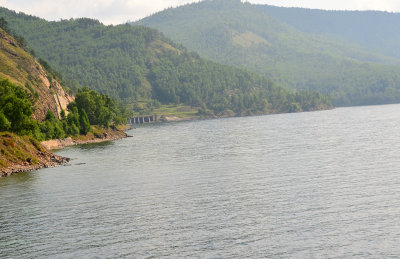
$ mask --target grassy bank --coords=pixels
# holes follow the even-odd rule
[[[179,105],[172,104],[168,105],[161,105],[161,107],[160,108],[154,109],[153,114],[156,114],[166,116],[175,116],[181,118],[194,118],[199,117],[198,112],[198,108],[185,105]]]
[[[0,159],[0,177],[9,175],[15,173],[34,170],[47,167],[51,167],[63,164],[69,161],[68,159],[60,156],[55,155],[50,152],[36,140],[34,138],[26,136],[21,136],[8,132],[0,132],[0,150],[1,154]]]
[[[55,149],[60,149],[69,146],[91,143],[95,143],[114,140],[124,138],[128,136],[123,130],[126,130],[130,127],[126,125],[115,128],[104,129],[104,128],[97,126],[91,126],[90,132],[86,135],[81,135],[74,137],[69,137],[64,139],[60,139],[44,141],[41,143],[32,137],[26,136],[19,136],[13,133],[7,132],[0,132],[0,177],[7,176],[16,173],[30,171],[50,167],[58,166],[67,163],[70,159],[53,154],[48,150]]]

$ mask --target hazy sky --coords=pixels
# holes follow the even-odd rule
[[[38,16],[50,20],[59,20],[60,18],[67,19],[73,17],[85,17],[96,18],[106,24],[114,24],[123,23],[129,20],[134,21],[166,8],[192,2],[199,2],[194,0],[0,0],[0,6]],[[400,0],[250,0],[247,2],[283,6],[293,6],[323,9],[346,10],[380,10],[392,12],[400,12]]]

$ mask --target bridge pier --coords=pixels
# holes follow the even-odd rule
[[[144,115],[142,116],[136,116],[129,119],[129,123],[132,124],[141,124],[157,122],[158,120],[158,115]]]

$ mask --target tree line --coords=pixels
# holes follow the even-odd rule
[[[61,121],[49,110],[43,123],[32,119],[33,109],[29,94],[22,88],[14,85],[7,80],[2,80],[0,83],[0,131],[10,131],[20,135],[29,135],[41,141],[51,139],[62,139],[69,136],[77,136],[80,134],[84,135],[88,134],[91,128],[90,125],[99,125],[105,128],[126,122],[127,111],[120,105],[104,94],[100,94],[88,88],[81,88],[77,94],[75,101],[70,103],[67,111],[61,110]]]

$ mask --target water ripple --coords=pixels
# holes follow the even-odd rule
[[[0,179],[0,258],[125,258],[193,257],[204,258],[340,258],[346,257],[383,258],[400,257],[400,173],[400,118],[399,105],[337,109],[332,111],[175,123],[140,127],[129,132],[132,138],[105,144],[68,148],[58,153],[73,158],[72,166],[47,169]]]

